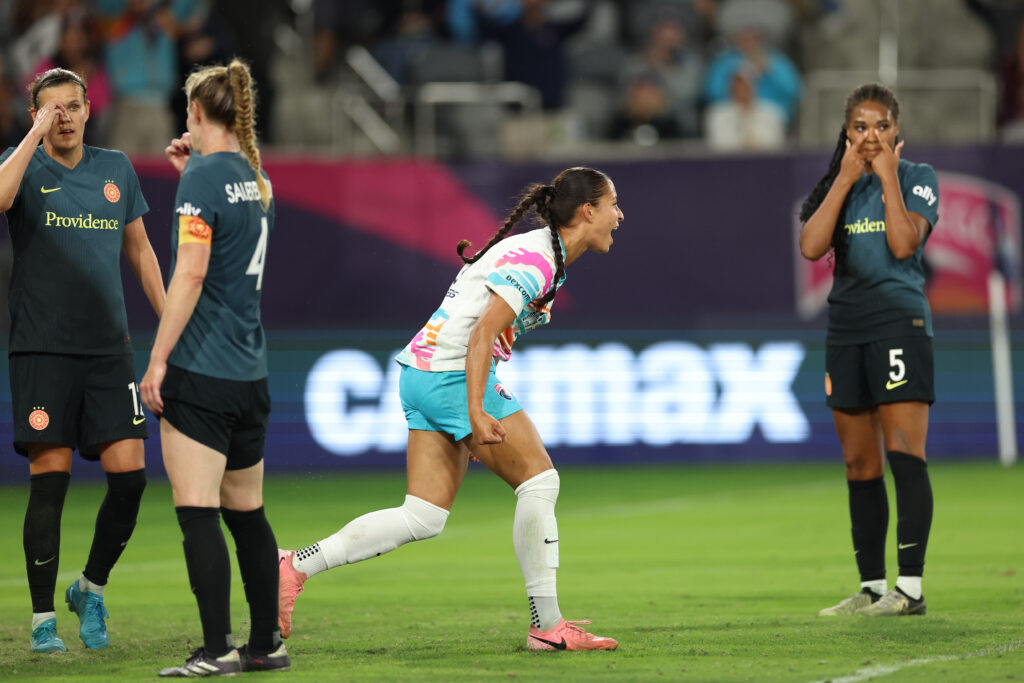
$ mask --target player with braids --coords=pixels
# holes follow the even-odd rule
[[[188,104],[187,133],[171,142],[165,154],[181,175],[175,203],[176,224],[172,232],[172,261],[167,303],[153,345],[149,366],[140,386],[143,402],[160,419],[163,460],[172,487],[191,588],[197,599],[204,643],[181,665],[159,671],[165,677],[232,675],[240,671],[287,670],[291,663],[277,626],[277,544],[262,505],[263,455],[270,406],[266,344],[259,316],[264,268],[275,212],[269,180],[262,170],[254,136],[253,89],[247,65],[235,59],[227,66],[204,67],[188,76],[185,87]],[[220,522],[222,517],[234,540],[252,627],[247,644],[234,648],[230,622],[230,560]]]
[[[870,83],[853,90],[846,103],[844,125],[827,172],[802,206],[800,217],[805,223],[800,240],[801,255],[813,261],[833,251],[834,279],[829,301],[825,388],[846,466],[854,552],[861,579],[861,590],[819,614],[908,615],[925,614],[926,606],[922,591],[922,575],[934,507],[925,456],[929,409],[934,397],[931,311],[924,293],[923,248],[938,218],[938,181],[932,167],[900,159],[904,143],[899,141],[899,107],[895,95],[885,86]],[[889,512],[883,473],[887,456],[894,482],[898,512],[897,534],[899,575],[894,588],[887,591],[884,555]]]
[[[481,462],[512,487],[517,498],[513,529],[513,545],[525,582],[532,615],[526,645],[531,650],[592,650],[617,648],[615,639],[591,635],[576,622],[563,620],[558,604],[556,586],[559,538],[554,511],[560,479],[532,421],[494,373],[498,361],[509,359],[516,336],[549,322],[551,301],[565,278],[564,269],[587,251],[609,252],[613,233],[623,219],[612,180],[597,170],[579,167],[562,171],[550,185],[532,185],[489,244],[469,258],[463,254],[470,244],[463,239],[456,248],[465,265],[449,287],[440,307],[396,359],[402,365],[399,392],[409,427],[407,454],[407,493],[402,506],[380,510],[356,518],[334,534],[297,552],[280,551],[280,613],[282,636],[290,635],[293,606],[307,579],[321,571],[381,555],[404,544],[437,536],[443,529],[470,460]],[[548,224],[544,228],[507,236],[532,208]]]

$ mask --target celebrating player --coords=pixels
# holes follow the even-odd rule
[[[80,619],[80,637],[88,649],[108,647],[104,593],[109,575],[133,532],[146,481],[143,441],[148,435],[135,376],[121,280],[120,251],[124,253],[158,317],[165,305],[162,275],[141,218],[148,210],[132,165],[123,153],[83,145],[83,134],[90,114],[85,82],[76,72],[53,68],[38,75],[29,87],[33,125],[20,144],[0,155],[0,210],[6,212],[14,253],[9,305],[11,317],[9,359],[16,451],[29,459],[30,493],[24,527],[24,549],[33,610],[31,648],[38,652],[61,652],[67,650],[56,629],[54,593],[58,573],[61,517],[75,448],[84,459],[101,462],[109,486],[97,516],[93,541],[84,571],[65,591],[65,600]]]
[[[266,346],[260,319],[260,302],[269,233],[273,230],[274,211],[269,180],[261,169],[254,131],[254,98],[248,66],[235,59],[227,66],[206,67],[191,74],[185,84],[188,132],[165,149],[169,160],[181,174],[175,205],[178,216],[172,236],[173,260],[166,309],[162,316],[141,390],[144,403],[161,421],[163,460],[172,487],[175,509],[182,532],[189,579],[198,603],[204,642],[182,665],[161,670],[159,676],[182,677],[235,674],[240,671],[289,669],[290,661],[277,628],[277,545],[262,506],[263,450],[270,407]],[[248,644],[234,649],[230,624],[230,561],[220,522],[221,516],[233,536],[252,624]]]
[[[471,258],[462,254],[470,243],[462,240],[457,249],[465,264],[451,285],[440,307],[396,359],[401,364],[400,395],[409,426],[407,454],[407,494],[402,506],[376,511],[353,520],[334,535],[296,552],[280,551],[280,617],[283,637],[289,636],[295,600],[305,581],[318,572],[380,555],[406,543],[436,536],[442,531],[471,458],[480,461],[512,487],[517,497],[512,543],[524,577],[531,611],[527,648],[538,650],[576,650],[615,649],[617,641],[587,633],[579,624],[562,618],[556,595],[559,538],[554,511],[560,479],[535,427],[512,393],[495,376],[496,361],[509,359],[514,341],[521,334],[549,322],[551,302],[565,278],[565,268],[588,250],[606,254],[612,246],[612,233],[623,219],[612,180],[602,173],[588,168],[569,168],[557,176],[550,185],[533,185],[488,244]],[[511,237],[506,236],[532,207],[548,226]]]
[[[931,313],[924,293],[923,248],[938,217],[938,182],[932,167],[900,159],[904,143],[899,140],[899,105],[892,91],[879,84],[859,86],[847,99],[844,124],[828,170],[802,206],[800,217],[805,223],[799,243],[803,257],[816,261],[832,249],[834,264],[834,282],[829,298],[825,388],[846,465],[854,551],[861,578],[861,591],[819,614],[912,615],[926,613],[921,581],[933,510],[932,492],[925,459],[929,407],[934,401]],[[887,591],[884,555],[889,513],[883,474],[886,454],[895,484],[898,512],[897,538],[899,574],[894,589]]]

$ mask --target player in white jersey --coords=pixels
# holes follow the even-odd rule
[[[524,577],[531,610],[531,624],[526,643],[531,650],[588,650],[617,648],[615,639],[595,636],[561,616],[556,595],[559,538],[554,512],[560,480],[536,429],[511,392],[500,384],[494,370],[498,360],[508,360],[516,336],[550,321],[551,302],[565,278],[565,267],[587,251],[607,253],[613,243],[612,233],[623,219],[612,180],[599,171],[575,166],[562,172],[548,185],[533,185],[488,244],[471,258],[462,254],[470,243],[462,240],[457,249],[465,264],[445,296],[441,306],[397,358],[401,365],[400,394],[409,425],[407,456],[407,493],[403,506],[372,512],[356,519],[328,538],[295,552],[280,551],[279,615],[283,637],[290,635],[294,602],[310,575],[380,555],[408,542],[433,537],[442,531],[471,459],[483,463],[512,487],[517,497],[512,543]],[[507,233],[533,208],[547,227],[511,237]]]

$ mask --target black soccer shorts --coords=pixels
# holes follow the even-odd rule
[[[826,351],[826,404],[834,409],[857,410],[890,403],[916,401],[934,404],[934,367],[932,338],[924,336],[908,336],[855,345],[828,345]]]
[[[14,448],[20,455],[28,456],[28,444],[35,443],[57,444],[77,449],[83,458],[94,461],[100,459],[99,446],[105,443],[124,439],[147,438],[148,432],[135,373],[133,356],[129,354],[98,356],[19,352],[11,355],[9,361],[14,427]]]

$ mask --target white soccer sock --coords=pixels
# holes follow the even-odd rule
[[[896,587],[900,589],[906,595],[916,600],[920,600],[922,595],[922,577],[903,576],[899,576],[896,583]]]
[[[52,612],[38,613],[33,613],[32,622],[32,630],[34,630],[41,624],[46,621],[50,619],[55,618],[55,612],[51,611]]]
[[[79,589],[85,592],[90,592],[102,596],[104,595],[105,585],[101,585],[90,582],[83,574],[78,580],[78,585]]]
[[[406,495],[403,506],[375,511],[354,519],[333,535],[297,553],[293,566],[308,577],[326,569],[357,562],[389,552],[410,541],[428,539],[441,533],[448,517],[449,511],[412,495]]]
[[[559,477],[556,470],[550,469],[527,480],[514,490],[518,498],[513,527],[513,542],[517,558],[525,581],[527,594],[531,605],[531,616],[533,625],[542,630],[550,629],[560,621],[561,615],[557,602],[556,571],[558,564],[558,533],[554,510],[559,491]]]
[[[887,591],[887,583],[885,579],[879,579],[881,580],[863,581],[861,583],[861,589],[867,588],[878,596],[884,595]]]

